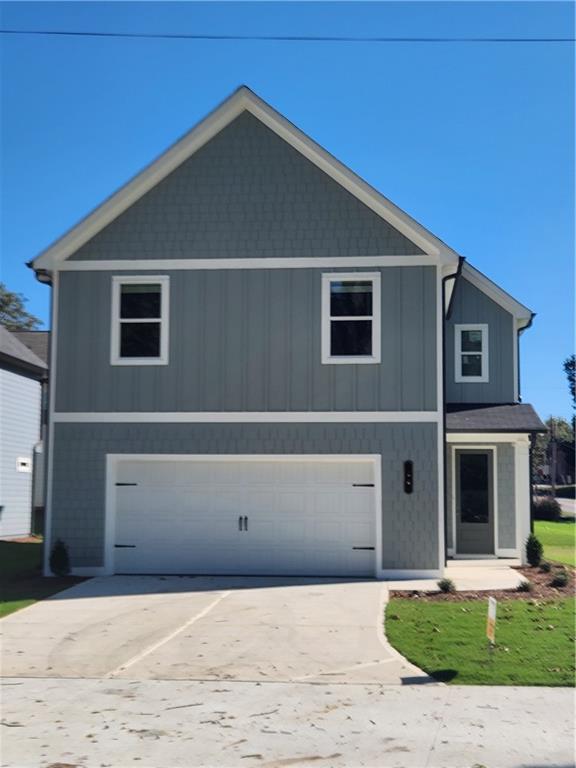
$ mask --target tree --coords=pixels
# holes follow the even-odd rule
[[[43,322],[33,315],[27,312],[24,305],[27,300],[22,294],[12,292],[8,290],[5,284],[0,282],[0,324],[10,331],[21,330],[33,330],[38,328]]]
[[[565,372],[568,380],[568,385],[574,408],[576,408],[576,355],[573,354],[565,360],[563,366]]]
[[[566,420],[560,417],[549,417],[545,422],[548,431],[543,434],[538,434],[536,438],[533,450],[533,465],[535,470],[544,465],[550,466],[552,457],[552,441],[554,440],[557,445],[563,445],[572,446],[574,442],[574,430],[572,425]]]

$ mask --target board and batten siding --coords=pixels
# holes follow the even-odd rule
[[[41,385],[38,381],[1,368],[0,378],[0,536],[20,536],[29,534],[31,527],[32,493],[32,472],[17,471],[17,462],[18,458],[29,459],[32,466],[34,447],[40,438]]]
[[[446,402],[451,403],[513,403],[515,399],[514,345],[517,343],[513,316],[463,277],[456,282],[451,315],[446,324],[446,349],[445,354],[446,376]],[[488,324],[489,370],[489,381],[484,383],[471,382],[459,383],[455,382],[455,328],[457,324]]]
[[[328,365],[321,364],[321,275],[339,270],[311,269],[164,271],[170,278],[170,317],[169,364],[157,366],[114,366],[110,364],[110,339],[112,272],[61,272],[59,288],[56,412],[184,411],[397,411],[436,410],[436,267],[427,266],[380,268],[382,364]]]
[[[291,257],[341,257],[381,255],[418,255],[423,251],[251,114],[245,111],[70,257],[73,262],[83,260]]]
[[[58,424],[54,425],[54,465],[52,507],[52,542],[59,538],[68,545],[73,567],[101,567],[104,562],[106,469],[106,454],[253,454],[380,454],[382,471],[382,569],[439,570],[439,510],[437,425],[432,423],[378,424],[122,424]],[[403,462],[408,459],[414,461],[414,492],[406,494],[403,485]]]

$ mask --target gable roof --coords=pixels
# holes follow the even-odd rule
[[[362,202],[408,238],[426,253],[445,263],[457,263],[459,255],[334,157],[245,86],[241,86],[212,112],[150,164],[45,250],[29,264],[36,270],[51,271],[70,256],[192,155],[244,111],[249,112]]]
[[[518,330],[522,330],[529,327],[535,315],[529,308],[522,304],[501,288],[468,262],[464,261],[462,271],[462,276],[478,289],[514,316]]]
[[[46,377],[47,365],[12,333],[2,326],[0,326],[0,367],[6,366],[21,372],[25,375],[31,375],[38,379]]]
[[[50,331],[33,330],[31,331],[11,331],[12,335],[22,343],[47,365],[49,364],[49,347]]]

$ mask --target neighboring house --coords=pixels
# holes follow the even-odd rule
[[[35,446],[33,462],[32,513],[32,521],[31,532],[37,534],[42,534],[44,530],[45,482],[45,463],[44,445],[46,441],[48,408],[48,395],[47,388],[48,378],[47,371],[42,383],[41,433],[39,442]],[[39,330],[21,330],[12,332],[13,335],[33,352],[48,368],[49,356],[50,332]]]
[[[18,338],[18,333],[12,333],[0,325],[0,536],[5,537],[27,536],[31,531],[34,496],[41,500],[39,485],[42,481],[42,461],[39,443],[42,435],[42,395],[47,376],[47,364]]]
[[[164,573],[320,575],[348,577],[429,576],[442,574],[446,556],[521,557],[530,527],[529,459],[530,435],[543,427],[530,405],[519,404],[518,338],[533,318],[530,312],[243,86],[158,159],[33,261],[37,277],[53,287],[47,553],[58,538],[66,543],[77,574]]]

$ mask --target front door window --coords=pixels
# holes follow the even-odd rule
[[[484,555],[494,554],[493,463],[493,452],[489,450],[461,450],[456,452],[456,521],[457,525],[456,536],[456,552],[461,555],[473,554]]]

